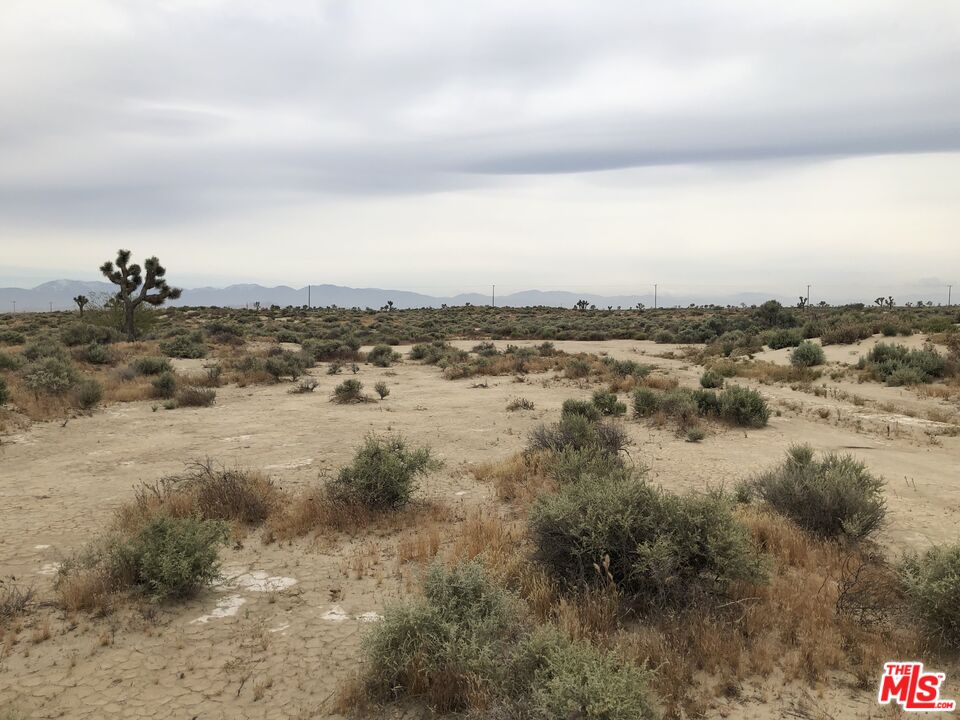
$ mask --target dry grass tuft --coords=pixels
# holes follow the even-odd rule
[[[532,452],[530,453],[519,453],[499,462],[485,463],[470,469],[477,482],[493,484],[498,499],[509,502],[519,501],[526,505],[530,503],[539,495],[554,488],[554,482],[547,476],[547,467],[551,454],[543,452]]]

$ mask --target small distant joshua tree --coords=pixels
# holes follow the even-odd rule
[[[586,310],[589,305],[588,301],[583,299],[579,299],[575,304],[575,309],[583,311]]]
[[[89,299],[85,296],[81,294],[73,298],[73,302],[77,304],[79,311],[80,316],[82,317],[85,305],[89,303]]]
[[[169,286],[164,278],[166,271],[160,264],[157,257],[150,257],[145,261],[146,277],[142,277],[141,267],[137,264],[129,264],[131,254],[129,250],[120,249],[117,254],[116,267],[113,262],[107,261],[99,268],[104,276],[119,287],[116,297],[123,305],[124,315],[124,328],[129,342],[136,340],[135,311],[144,302],[156,306],[163,304],[167,299],[178,299],[181,295],[181,289]]]
[[[803,296],[799,296],[799,301],[797,305],[798,309],[802,309],[806,307],[808,302],[807,298]]]

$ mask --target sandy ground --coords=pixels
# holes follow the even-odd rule
[[[472,507],[492,502],[489,488],[477,484],[468,471],[470,464],[500,459],[520,450],[531,427],[556,418],[564,398],[589,395],[593,388],[547,374],[529,376],[521,383],[510,377],[445,381],[437,368],[406,361],[388,370],[363,365],[358,376],[370,392],[376,380],[386,380],[392,392],[385,401],[345,407],[328,402],[333,387],[344,378],[313,371],[320,384],[313,394],[289,395],[290,385],[220,388],[215,407],[166,411],[149,402],[116,405],[66,423],[40,423],[0,442],[0,576],[15,576],[48,593],[58,563],[110,523],[112,509],[130,498],[132,485],[178,471],[191,459],[211,457],[221,463],[263,469],[286,488],[304,487],[348,461],[365,432],[402,431],[413,443],[429,445],[446,464],[424,482],[421,494],[451,507],[451,523]],[[0,708],[10,702],[36,718],[257,718],[330,717],[327,704],[339,686],[357,670],[362,632],[386,604],[414,587],[419,566],[397,560],[398,535],[362,533],[265,546],[253,535],[223,553],[228,580],[183,606],[157,608],[148,619],[137,613],[71,619],[50,612],[52,638],[34,644],[30,621],[0,665]],[[820,450],[846,450],[863,459],[888,482],[889,521],[882,539],[891,551],[956,539],[960,507],[960,438],[941,434],[942,426],[873,407],[872,402],[909,402],[932,407],[943,401],[921,399],[906,390],[869,385],[870,403],[861,407],[839,397],[820,397],[782,387],[756,385],[779,412],[763,431],[716,429],[700,444],[691,444],[669,432],[628,420],[632,458],[650,467],[650,478],[676,491],[731,484],[779,460],[790,443],[808,442]],[[679,360],[660,358],[670,347],[632,341],[556,342],[564,350],[602,353],[651,362],[694,385],[702,369]],[[740,706],[716,708],[716,716],[778,718],[799,701],[796,693],[783,693],[774,677],[762,694]],[[881,717],[872,694],[819,688],[815,700],[839,718]],[[506,412],[506,402],[519,395],[535,402],[535,411]],[[854,363],[862,350],[834,350]],[[485,379],[488,388],[470,387]]]

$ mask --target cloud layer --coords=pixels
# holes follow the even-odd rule
[[[928,205],[931,237],[958,220],[944,208],[958,199],[940,187],[953,176],[960,139],[960,4],[929,0],[779,3],[759,2],[451,2],[189,0],[5,0],[0,18],[0,238],[13,248],[11,264],[42,268],[53,251],[70,256],[69,242],[109,249],[125,238],[152,240],[157,231],[218,252],[229,248],[225,227],[255,228],[291,255],[308,250],[304,222],[334,230],[312,242],[369,244],[378,232],[412,256],[435,256],[444,246],[398,202],[435,217],[440,228],[476,237],[469,208],[484,207],[480,229],[486,242],[497,244],[496,214],[515,263],[543,253],[547,239],[561,232],[565,205],[582,201],[621,207],[655,196],[679,207],[704,190],[726,195],[762,176],[771,182],[753,187],[762,200],[788,213],[795,201],[775,188],[808,181],[811,165],[827,179],[838,162],[862,169],[879,155],[883,173],[924,175],[916,163],[935,170],[925,185],[895,188],[891,201],[908,216]],[[663,228],[664,218],[627,213],[620,230],[609,228],[609,255],[632,252],[627,237]],[[680,224],[686,242],[724,218],[712,195],[702,205],[715,214],[700,225]],[[769,228],[763,212],[740,219],[747,236]],[[765,245],[731,236],[712,239],[764,255]],[[240,275],[257,266],[236,262],[220,269]],[[885,237],[880,252],[895,252],[896,237]],[[288,273],[276,259],[266,272]],[[873,183],[852,171],[849,181]],[[349,212],[367,215],[351,226]]]

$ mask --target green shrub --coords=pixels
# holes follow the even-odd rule
[[[133,538],[116,548],[114,558],[114,574],[128,579],[131,584],[157,599],[177,599],[187,597],[219,577],[218,547],[226,542],[229,528],[222,522],[192,518],[174,518],[160,514],[154,518]]]
[[[766,335],[766,344],[773,350],[797,346],[802,340],[800,329],[781,329],[770,330]]]
[[[705,417],[710,416],[720,417],[721,408],[720,397],[714,390],[698,389],[692,392],[691,397],[696,405],[698,414]]]
[[[591,367],[587,361],[581,358],[575,357],[567,360],[564,369],[564,374],[567,378],[574,379],[584,378],[590,373]]]
[[[825,354],[822,347],[818,344],[805,339],[790,353],[790,362],[795,367],[813,367],[825,363]]]
[[[757,391],[739,386],[733,385],[724,390],[720,395],[720,418],[732,424],[744,427],[762,427],[766,425],[770,415],[770,411],[765,400]]]
[[[298,353],[283,351],[266,357],[262,368],[275,379],[279,380],[283,377],[289,377],[293,380],[298,379],[308,368],[313,366],[314,362],[311,355],[304,353]]]
[[[196,359],[205,357],[207,354],[207,348],[200,339],[190,336],[183,335],[174,338],[168,342],[160,344],[160,348],[163,353],[169,357],[177,358]]]
[[[93,343],[84,348],[82,355],[82,359],[91,364],[102,365],[112,364],[113,360],[112,352],[107,346],[97,343]]]
[[[131,367],[139,374],[148,376],[157,375],[167,372],[172,372],[173,368],[168,358],[147,356],[137,358],[131,363]]]
[[[639,480],[610,477],[563,485],[555,495],[540,496],[533,508],[529,520],[537,558],[555,577],[572,587],[606,582],[605,573],[623,591],[645,603],[656,605],[683,605],[703,595],[724,590],[733,580],[759,581],[762,576],[758,559],[746,529],[735,519],[729,501],[719,493],[683,497],[672,495]]]
[[[74,389],[74,396],[77,406],[85,410],[89,409],[97,405],[102,399],[103,393],[103,389],[99,382],[91,378],[86,378],[78,382]]]
[[[626,405],[618,400],[617,394],[611,392],[602,390],[598,390],[593,393],[592,399],[592,403],[599,411],[601,415],[608,416],[620,416],[626,413]]]
[[[110,344],[118,339],[117,331],[109,327],[80,322],[75,322],[66,326],[60,333],[61,341],[68,346],[74,346],[96,344]]]
[[[608,357],[604,357],[602,361],[612,372],[617,377],[625,377],[632,376],[640,380],[650,374],[651,370],[650,366],[643,365],[631,360],[618,360]]]
[[[21,345],[26,342],[26,338],[23,333],[11,330],[0,331],[0,344],[7,345]]]
[[[178,389],[175,396],[177,406],[182,407],[208,407],[213,405],[216,399],[216,390],[212,388],[206,388],[190,386],[186,386]]]
[[[622,458],[618,455],[613,455],[598,448],[590,447],[577,449],[566,447],[558,451],[551,453],[547,461],[546,473],[560,484],[580,481],[586,478],[600,477],[605,478],[613,476],[622,477],[632,477],[633,470],[625,466]]]
[[[559,452],[567,448],[575,450],[594,449],[615,457],[629,444],[629,439],[623,429],[617,425],[602,421],[596,421],[579,414],[568,413],[562,414],[559,422],[550,426],[540,425],[531,432],[528,446],[529,450],[542,450]]]
[[[288,330],[281,330],[276,337],[277,343],[285,343],[298,344],[301,342],[301,338],[295,332]]]
[[[367,692],[377,699],[386,701],[404,698],[422,698],[434,711],[444,713],[466,710],[478,694],[496,695],[496,689],[513,682],[509,663],[515,644],[523,629],[522,605],[518,599],[491,581],[477,562],[467,562],[447,568],[439,564],[431,565],[424,586],[424,599],[386,607],[382,621],[376,624],[362,644],[369,663],[365,678]]]
[[[378,367],[388,367],[396,360],[400,358],[399,354],[394,351],[389,345],[375,345],[367,355],[367,361]]]
[[[654,390],[644,387],[638,387],[633,394],[633,403],[634,411],[637,417],[649,417],[658,411],[660,403],[660,397]]]
[[[33,362],[23,370],[24,384],[36,394],[63,395],[75,385],[78,379],[77,372],[69,360],[54,356],[47,356]]]
[[[19,368],[21,364],[19,357],[8,353],[0,352],[0,371],[7,370],[15,370]]]
[[[416,487],[416,479],[439,465],[432,458],[428,448],[409,449],[404,439],[400,435],[382,437],[371,433],[357,451],[351,464],[342,468],[328,488],[335,499],[353,504],[358,504],[373,510],[395,510],[408,503]]]
[[[688,430],[686,436],[687,441],[693,443],[699,442],[705,438],[706,434],[701,428],[693,427]]]
[[[22,352],[22,356],[29,361],[35,361],[46,358],[54,358],[66,361],[70,359],[65,347],[56,341],[50,338],[41,338],[26,345]]]
[[[390,390],[385,381],[377,381],[374,386],[374,390],[377,394],[381,401],[390,394]]]
[[[1,406],[7,403],[9,399],[9,393],[6,381],[6,379],[0,376],[0,406]]]
[[[933,547],[921,554],[907,554],[900,566],[900,573],[912,613],[931,635],[943,643],[955,647],[960,645],[960,545],[955,544],[944,547]]]
[[[659,396],[658,411],[677,422],[680,428],[684,429],[695,423],[699,414],[699,410],[694,398],[692,391],[685,388],[675,388],[666,391]]]
[[[898,386],[928,383],[945,375],[948,368],[947,360],[938,352],[930,347],[919,349],[908,349],[902,345],[882,343],[877,343],[860,362],[860,367],[866,368],[874,376],[892,386]]]
[[[793,520],[802,527],[823,536],[832,537],[844,536],[856,539],[865,537],[876,531],[882,523],[886,509],[883,494],[884,481],[870,474],[865,465],[849,455],[829,453],[817,461],[810,445],[795,445],[788,450],[786,460],[780,465],[760,475],[753,483],[759,496],[777,511]]]
[[[342,404],[364,402],[366,399],[362,393],[363,385],[361,381],[352,378],[344,381],[334,388],[333,398],[335,402]]]
[[[585,640],[571,640],[555,630],[545,628],[534,633],[520,645],[513,670],[514,682],[520,681],[531,689],[527,698],[521,695],[516,704],[528,713],[520,716],[534,720],[555,720],[559,718],[582,718],[586,720],[653,720],[659,717],[654,695],[649,688],[650,673],[616,654],[598,649]]]
[[[703,389],[718,389],[723,387],[724,383],[724,377],[718,372],[708,369],[700,376],[700,384]]]
[[[573,399],[568,399],[563,402],[561,410],[561,415],[573,414],[574,415],[579,415],[593,421],[599,420],[601,416],[601,411],[595,404],[589,401]]]
[[[166,399],[174,397],[177,387],[177,380],[175,374],[170,369],[162,372],[151,381],[154,397]]]
[[[838,344],[852,344],[858,341],[872,336],[873,330],[871,327],[864,324],[853,324],[847,323],[828,328],[823,331],[821,335],[821,341],[823,345]]]

